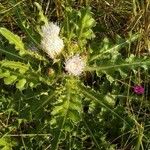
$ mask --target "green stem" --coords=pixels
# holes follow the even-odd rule
[[[137,132],[139,132],[136,146],[135,145],[135,150],[140,150],[140,146],[143,150],[142,141],[144,129],[142,126],[138,126],[139,131]]]

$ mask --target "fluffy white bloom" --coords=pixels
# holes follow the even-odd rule
[[[85,67],[85,63],[81,57],[77,54],[78,55],[76,55],[72,57],[67,60],[66,59],[65,66],[65,70],[70,74],[77,76],[81,75],[81,74],[83,71]]]
[[[47,53],[50,58],[54,59],[55,57],[56,56],[61,52],[64,46],[63,41],[59,36],[60,28],[58,26],[53,23],[51,23],[44,25],[42,28],[42,35],[41,46],[43,50]]]
[[[42,28],[42,35],[43,37],[48,36],[54,36],[52,37],[56,36],[59,36],[60,29],[59,26],[58,26],[55,24],[51,22],[51,23],[43,25]]]
[[[63,40],[58,37],[52,38],[54,37],[44,37],[41,42],[41,45],[43,49],[48,55],[50,58],[54,59],[56,55],[58,55],[62,50],[64,46],[63,41]]]

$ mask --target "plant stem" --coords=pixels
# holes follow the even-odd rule
[[[135,145],[135,150],[140,150],[140,146],[143,150],[142,143],[142,141],[144,128],[140,125],[138,125],[138,133],[139,131],[136,147]]]

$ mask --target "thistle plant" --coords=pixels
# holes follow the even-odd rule
[[[97,24],[92,13],[91,8],[86,6],[77,10],[71,7],[65,7],[63,19],[59,24],[48,19],[44,13],[41,6],[37,3],[34,3],[38,13],[36,22],[36,27],[31,31],[32,27],[29,21],[27,26],[24,26],[20,12],[19,13],[20,6],[16,7],[20,25],[24,33],[24,38],[9,30],[5,27],[0,27],[0,35],[2,40],[0,42],[0,50],[1,54],[0,58],[1,104],[1,118],[8,118],[1,120],[0,133],[2,135],[0,139],[0,146],[9,149],[46,149],[55,150],[59,149],[68,150],[91,149],[95,150],[100,149],[113,150],[128,146],[134,148],[146,147],[146,136],[143,141],[144,126],[136,117],[131,111],[126,110],[124,101],[126,96],[130,92],[134,93],[131,85],[131,91],[126,89],[126,85],[123,85],[119,92],[120,84],[125,80],[129,80],[128,76],[132,74],[136,77],[138,70],[142,69],[144,73],[148,72],[148,68],[150,64],[150,59],[146,56],[137,57],[133,52],[129,55],[124,55],[123,49],[127,49],[136,43],[141,37],[140,33],[131,34],[125,39],[117,35],[115,43],[108,38],[98,39],[94,31]],[[135,86],[134,91],[143,95],[143,89],[138,89]],[[34,43],[35,51],[30,50],[28,45]],[[116,144],[117,138],[123,143]],[[113,139],[109,138],[110,135]]]

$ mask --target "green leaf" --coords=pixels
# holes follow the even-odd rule
[[[103,57],[103,55],[107,53],[108,55],[108,53],[113,54],[117,52],[118,52],[119,49],[126,46],[126,45],[130,44],[139,38],[140,38],[140,34],[134,34],[127,39],[128,40],[121,41],[117,44],[112,46],[111,47],[109,43],[110,43],[108,39],[106,38],[103,40],[102,45],[103,45],[99,50],[98,54],[95,55],[90,58],[90,60],[91,62],[95,60],[97,60]]]
[[[68,117],[74,122],[78,122],[80,119],[80,113],[75,110],[71,110],[70,112],[69,110]],[[81,110],[80,109],[80,111],[81,111]]]
[[[127,61],[122,62],[119,64],[120,63],[111,65],[108,64],[107,66],[107,64],[102,66],[91,67],[87,67],[87,70],[90,71],[101,71],[106,70],[113,69],[117,70],[123,68],[134,68],[144,66],[149,66],[150,64],[150,60],[136,60],[130,63],[125,62]]]
[[[4,83],[7,85],[14,83],[16,81],[17,77],[13,75],[10,76],[6,78],[4,78]]]
[[[97,140],[93,134],[91,127],[90,129],[90,124],[89,126],[84,118],[83,121],[91,136],[91,137],[93,140],[95,144],[98,149],[101,149],[99,144]]]
[[[8,55],[15,57],[13,58],[18,58],[22,60],[23,60],[25,59],[21,57],[12,52],[9,51],[5,49],[0,48],[0,52],[5,54]]]
[[[23,79],[19,80],[16,84],[16,88],[19,88],[17,89],[22,90],[24,87],[26,83],[26,79]]]
[[[53,115],[55,115],[60,113],[61,114],[62,109],[64,109],[62,106],[62,105],[58,106],[55,106],[55,110],[54,108],[53,111],[50,113]]]
[[[0,70],[0,78],[9,77],[10,76],[10,72],[7,70],[3,72],[4,71]]]
[[[81,9],[81,11],[82,12],[78,13],[79,17],[79,21],[77,22],[78,28],[76,29],[76,33],[78,37],[78,41],[80,45],[80,46],[85,44],[86,43],[86,39],[90,39],[94,37],[94,34],[92,30],[90,29],[96,24],[94,18],[92,18],[92,14],[90,8],[89,7]]]
[[[71,120],[74,122],[78,122],[80,117],[79,116],[81,112],[81,104],[80,95],[79,97],[77,90],[78,92],[77,87],[77,82],[76,80],[71,78],[72,79],[68,78],[70,79],[66,79],[66,81],[64,82],[66,82],[64,87],[60,87],[57,92],[59,93],[56,93],[58,95],[59,94],[59,97],[57,98],[57,102],[55,102],[55,106],[51,114],[55,116],[59,116],[59,117],[61,116]]]
[[[65,84],[60,86],[56,91],[56,97],[57,101],[53,104],[54,106],[53,110],[51,114],[52,116],[51,124],[53,127],[55,131],[56,129],[54,136],[55,137],[53,141],[52,142],[52,150],[57,149],[60,139],[61,141],[62,132],[66,132],[65,133],[72,130],[73,126],[74,126],[79,122],[81,118],[80,116],[82,111],[81,98],[81,97],[78,92],[78,82],[77,80],[70,77],[69,79],[69,77],[65,79]]]
[[[21,39],[18,35],[16,35],[7,29],[5,28],[0,28],[0,33],[8,40],[10,44],[14,44],[16,49],[17,50],[18,50],[20,55],[22,56],[22,55],[26,54],[26,49],[25,51],[24,45]]]
[[[80,89],[81,93],[82,93],[88,98],[92,101],[94,101],[100,105],[101,107],[105,108],[109,111],[115,116],[125,123],[129,126],[131,125],[127,122],[127,121],[122,118],[114,111],[113,110],[111,104],[110,106],[110,102],[105,101],[105,100],[104,96],[97,93],[93,90],[89,88],[88,88],[81,84],[80,87]]]
[[[42,8],[39,3],[35,2],[34,3],[35,5],[39,11],[39,22],[45,22],[43,23],[48,24],[48,20],[44,14],[43,10],[42,9]]]
[[[16,145],[16,142],[15,142],[11,139],[8,137],[4,137],[0,138],[0,146],[1,150],[11,150],[13,147],[14,146]]]
[[[28,69],[29,71],[29,64],[25,64],[18,61],[18,62],[15,61],[4,60],[0,61],[1,68],[2,67],[8,68],[16,70],[18,69],[21,74],[24,74]]]
[[[94,27],[96,23],[93,17],[92,18],[92,13],[90,8],[89,7],[81,8],[80,10],[76,10],[70,7],[66,7],[65,9],[66,9],[65,17],[66,19],[64,21],[63,31],[66,38],[66,41],[69,53],[72,53],[72,46],[69,46],[73,44],[72,41],[73,40],[77,40],[78,46],[78,47],[77,51],[81,51],[82,52],[86,43],[87,43],[87,40],[93,38],[94,36],[94,32],[92,31],[92,27]]]
[[[18,61],[18,62],[6,60],[2,60],[1,62],[0,60],[0,65],[1,69],[0,70],[0,78],[6,78],[4,79],[6,84],[10,84],[12,83],[13,85],[13,78],[14,78],[13,76],[16,76],[16,81],[22,80],[20,82],[16,82],[17,86],[20,90],[25,86],[22,85],[26,83],[25,82],[29,83],[27,85],[33,88],[33,87],[37,87],[36,86],[41,84],[42,83],[51,85],[50,81],[51,82],[48,78],[41,75],[39,77],[39,74],[41,74],[41,70],[38,70],[38,74],[35,70],[31,69],[33,68],[29,65],[31,64],[26,64]],[[11,79],[9,79],[9,76],[12,76]]]

